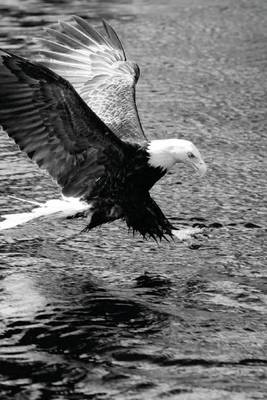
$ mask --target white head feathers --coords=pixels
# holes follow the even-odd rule
[[[164,169],[168,170],[177,162],[182,162],[187,163],[191,165],[198,170],[202,177],[205,173],[207,168],[205,163],[203,160],[199,151],[193,143],[189,141],[181,139],[167,139],[165,140],[154,140],[149,143],[148,148],[149,158],[148,162],[151,166],[156,167],[160,167]]]

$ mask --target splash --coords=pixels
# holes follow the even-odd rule
[[[183,241],[188,241],[195,237],[194,236],[203,232],[203,230],[202,228],[194,227],[189,227],[191,228],[186,228],[178,230],[172,230],[172,234],[180,240]]]

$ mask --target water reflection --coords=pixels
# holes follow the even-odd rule
[[[80,267],[75,270],[61,269],[55,271],[51,265],[39,262],[35,259],[19,272],[9,275],[2,280],[0,300],[2,326],[0,340],[2,344],[0,354],[0,373],[6,389],[11,390],[13,394],[26,390],[52,395],[53,392],[59,394],[62,387],[70,388],[78,382],[81,390],[91,392],[92,388],[90,382],[94,382],[94,390],[99,391],[97,381],[102,378],[108,382],[112,379],[125,379],[125,375],[116,364],[116,354],[127,354],[130,348],[142,346],[142,339],[144,335],[156,334],[164,325],[169,317],[163,313],[152,310],[137,299],[133,300],[130,291],[122,294],[110,291],[100,285],[87,269]]]
[[[0,300],[0,316],[3,320],[10,319],[29,319],[33,318],[39,310],[44,309],[46,304],[46,300],[38,291],[34,286],[32,279],[21,273],[9,275],[2,280],[2,294]]]

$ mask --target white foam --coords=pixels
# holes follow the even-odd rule
[[[182,241],[186,241],[192,239],[192,236],[196,234],[200,233],[204,230],[201,228],[194,228],[190,227],[192,228],[186,228],[179,230],[172,230],[172,234],[180,240]]]
[[[61,217],[65,217],[74,215],[79,212],[85,211],[90,209],[91,205],[83,201],[78,198],[68,197],[62,197],[62,199],[51,199],[44,203],[40,203],[33,201],[16,198],[18,200],[29,203],[39,205],[35,208],[28,212],[18,213],[3,215],[0,217],[4,218],[4,221],[0,222],[0,230],[9,229],[25,223],[31,220],[42,217],[48,217],[56,214]]]

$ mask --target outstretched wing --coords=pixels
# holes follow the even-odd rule
[[[124,151],[125,144],[115,135],[83,101],[68,82],[43,66],[36,65],[22,58],[0,50],[0,124],[14,140],[22,150],[42,168],[47,170],[62,188],[62,192],[67,196],[82,196],[89,197],[97,179],[112,173],[118,169],[125,156]]]
[[[137,64],[127,61],[123,47],[116,33],[108,23],[102,22],[107,36],[102,35],[96,31],[84,20],[78,17],[74,17],[74,23],[59,23],[59,30],[48,29],[51,39],[40,39],[45,49],[41,51],[41,57],[39,61],[72,83],[74,87],[83,99],[89,106],[105,123],[117,135],[122,138],[138,140],[146,138],[141,125],[136,106],[135,97],[135,86],[139,76],[139,68]]]

